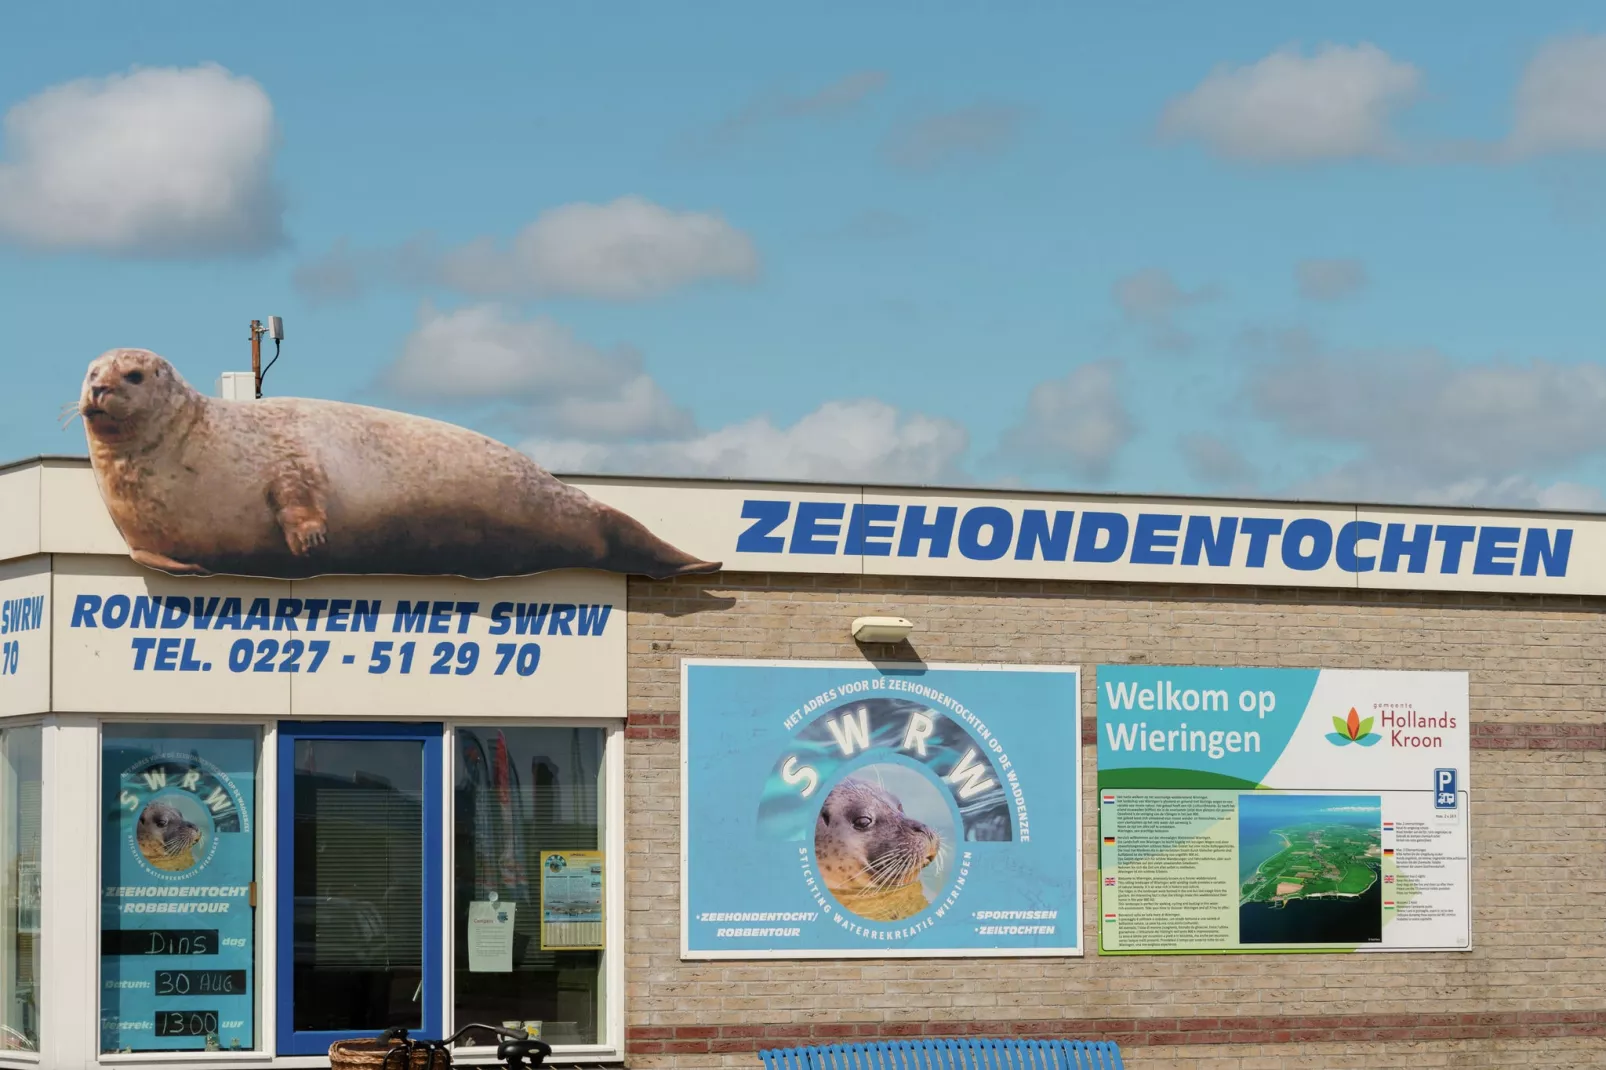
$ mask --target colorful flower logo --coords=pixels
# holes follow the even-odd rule
[[[1347,720],[1335,716],[1332,721],[1337,731],[1327,734],[1326,738],[1335,745],[1344,746],[1354,743],[1367,747],[1375,745],[1381,737],[1372,731],[1374,719],[1370,717],[1361,720],[1355,708],[1350,709]]]

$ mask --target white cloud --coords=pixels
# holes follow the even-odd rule
[[[1296,163],[1381,155],[1393,149],[1390,121],[1394,113],[1416,96],[1422,79],[1416,67],[1396,60],[1374,45],[1345,46],[1328,44],[1308,56],[1293,48],[1283,48],[1248,66],[1220,66],[1191,91],[1167,104],[1159,123],[1160,132],[1168,137],[1200,140],[1219,156],[1260,163]]]
[[[1190,474],[1205,485],[1246,489],[1253,485],[1257,470],[1237,446],[1218,436],[1201,432],[1183,435],[1178,443]]]
[[[888,77],[883,71],[866,70],[849,74],[812,92],[802,94],[772,93],[755,98],[739,111],[719,123],[706,137],[693,139],[693,146],[734,142],[760,127],[790,119],[833,115],[849,111],[866,101],[885,86]]]
[[[211,64],[190,68],[150,68],[99,79],[83,79],[52,87],[12,107],[5,116],[4,158],[0,162],[0,236],[39,248],[88,250],[125,255],[170,256],[262,251],[282,241],[282,203],[271,179],[276,136],[272,104],[259,83]]]
[[[1030,393],[1024,419],[1005,433],[1001,452],[1025,468],[1067,470],[1083,478],[1099,480],[1107,476],[1118,452],[1134,437],[1135,427],[1119,391],[1117,365],[1112,360],[1082,365],[1063,377],[1037,384]]]
[[[759,257],[750,237],[717,214],[669,209],[632,195],[605,204],[573,203],[548,210],[520,230],[506,247],[488,236],[445,251],[418,237],[393,250],[353,250],[342,240],[324,255],[297,268],[294,283],[310,298],[329,300],[355,297],[376,280],[407,286],[436,285],[473,297],[535,297],[568,296],[620,301],[642,300],[708,280],[753,281],[760,271]]]
[[[604,204],[575,203],[548,210],[519,232],[506,252],[483,240],[447,253],[440,268],[444,283],[464,293],[482,295],[521,293],[566,295],[617,300],[649,298],[706,279],[722,278],[746,281],[757,276],[759,261],[751,239],[716,214],[670,210],[632,195]]]
[[[1250,395],[1254,408],[1290,438],[1345,445],[1356,454],[1351,459],[1300,485],[1299,493],[1344,499],[1381,499],[1462,504],[1580,506],[1599,499],[1589,488],[1559,479],[1559,474],[1578,462],[1606,454],[1606,365],[1542,361],[1458,364],[1436,350],[1328,352],[1296,339],[1281,360],[1256,370]]]
[[[520,445],[544,466],[555,471],[573,473],[623,473],[692,476],[917,483],[950,482],[961,480],[958,464],[969,443],[965,430],[953,422],[916,413],[906,413],[874,399],[828,401],[790,426],[778,426],[765,416],[710,431],[647,442],[602,443],[574,438],[533,438]]]
[[[1548,510],[1597,512],[1606,511],[1606,497],[1599,488],[1564,480],[1543,483],[1520,476],[1510,476],[1498,480],[1470,479],[1429,491],[1431,497],[1452,504],[1488,504],[1515,507],[1529,507]]]
[[[1190,291],[1183,289],[1167,271],[1159,268],[1146,268],[1118,280],[1112,287],[1112,296],[1128,320],[1152,329],[1154,344],[1161,349],[1180,353],[1191,348],[1194,340],[1176,324],[1176,315],[1187,307],[1216,299],[1221,292],[1215,285],[1206,285]]]
[[[1533,509],[1575,512],[1606,512],[1606,495],[1598,488],[1564,480],[1545,483],[1521,476],[1509,476],[1497,479],[1472,477],[1441,484],[1425,484],[1409,470],[1380,468],[1360,463],[1348,463],[1296,484],[1290,492],[1300,498],[1349,502],[1353,501],[1489,508]]]
[[[1023,114],[1020,108],[995,105],[978,105],[952,111],[930,115],[901,124],[889,133],[882,149],[885,159],[896,168],[913,171],[927,171],[971,157],[996,155],[1010,146],[1016,138]]]
[[[1534,487],[1531,496],[1536,508],[1566,511],[1606,512],[1606,496],[1600,488],[1568,481],[1560,481],[1543,486]]]
[[[1539,50],[1524,71],[1516,93],[1514,124],[1506,147],[1515,155],[1576,151],[1606,151],[1606,35],[1573,37],[1549,42]]]
[[[523,426],[561,435],[582,435],[602,440],[681,434],[692,428],[690,413],[675,404],[643,368],[639,354],[626,348],[604,351],[577,340],[568,330],[547,317],[515,321],[495,306],[481,305],[441,313],[426,304],[398,359],[383,373],[380,386],[399,395],[461,403],[494,402],[517,406],[516,416]]]
[[[1320,259],[1305,259],[1296,265],[1295,274],[1300,294],[1307,299],[1327,301],[1338,300],[1356,293],[1366,286],[1368,279],[1364,265],[1359,260],[1338,258]]]
[[[297,290],[315,302],[356,300],[366,288],[368,272],[361,262],[361,254],[351,248],[345,237],[338,239],[327,253],[296,266],[292,275],[292,283]]]
[[[1139,321],[1154,322],[1168,317],[1183,307],[1213,299],[1217,294],[1215,287],[1207,286],[1191,291],[1184,290],[1167,271],[1159,268],[1146,268],[1119,280],[1112,286],[1112,293],[1117,303],[1128,316]]]
[[[384,372],[377,386],[398,396],[452,403],[496,406],[529,436],[520,446],[551,470],[563,471],[854,481],[951,482],[964,479],[957,465],[968,447],[968,435],[959,424],[866,399],[829,401],[787,427],[761,416],[712,430],[699,429],[686,409],[676,404],[644,369],[639,354],[627,347],[604,351],[583,342],[551,318],[515,319],[497,305],[477,305],[443,313],[425,305],[398,358]]]

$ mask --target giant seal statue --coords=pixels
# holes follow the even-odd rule
[[[110,513],[137,563],[172,574],[227,574],[287,579],[333,574],[454,575],[477,579],[528,574],[562,568],[588,568],[660,578],[719,571],[720,563],[702,561],[658,539],[643,524],[553,477],[523,453],[476,432],[423,417],[334,401],[290,398],[237,402],[205,396],[189,386],[166,359],[143,349],[113,349],[91,362],[79,398],[94,473]]]
[[[181,812],[171,804],[158,800],[149,803],[141,812],[136,825],[136,840],[142,856],[155,867],[167,871],[179,872],[190,868],[195,864],[194,851],[202,838],[201,830],[184,818]]]
[[[905,815],[902,803],[883,787],[852,776],[838,783],[825,798],[815,828],[815,859],[826,888],[846,908],[863,917],[881,921],[900,920],[918,913],[929,905],[918,880],[922,871],[937,858],[941,847],[939,835],[927,825]]]

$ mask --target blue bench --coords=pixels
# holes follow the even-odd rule
[[[1011,1039],[967,1038],[852,1043],[760,1050],[765,1070],[1124,1070],[1118,1046],[1111,1042]]]

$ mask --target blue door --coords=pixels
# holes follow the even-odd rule
[[[279,1055],[325,1055],[332,1041],[376,1035],[396,1025],[417,1035],[438,1038],[442,1032],[442,729],[440,724],[280,723],[278,739],[278,847],[277,1050]]]

